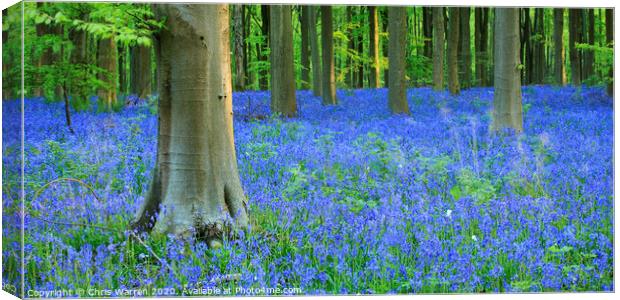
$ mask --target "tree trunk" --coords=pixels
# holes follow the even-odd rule
[[[407,38],[406,40],[407,26],[406,22],[407,14],[407,7],[388,6],[388,17],[389,23],[388,27],[389,41],[388,46],[389,66],[389,82],[388,102],[390,111],[395,114],[408,114],[410,113],[406,96],[406,89],[407,85],[406,78],[406,56]]]
[[[353,57],[349,54],[355,51],[355,42],[353,36],[353,31],[351,27],[352,19],[352,10],[353,10],[352,6],[346,6],[345,9],[346,22],[345,20],[346,27],[344,31],[348,39],[347,44],[347,52],[345,60],[346,68],[346,83],[348,88],[353,88],[355,84],[354,83],[355,79],[354,78],[355,74],[354,73],[354,62]]]
[[[431,58],[433,50],[432,41],[432,37],[433,37],[432,33],[433,29],[432,22],[432,8],[428,7],[422,7],[423,17],[423,24],[424,46],[424,56]]]
[[[321,36],[322,44],[322,66],[323,70],[322,83],[323,86],[322,91],[323,105],[337,105],[334,63],[333,36],[332,11],[331,6],[321,6],[321,30],[322,38]]]
[[[585,80],[589,78],[594,75],[594,67],[595,61],[594,52],[591,50],[587,50],[583,52],[584,57],[583,68],[583,74],[582,78]],[[586,25],[588,30],[583,33],[587,33],[587,43],[590,45],[595,45],[595,39],[594,32],[595,34],[594,25],[595,22],[594,17],[594,9],[588,9],[584,12],[587,16],[587,20]]]
[[[9,73],[11,68],[10,62],[12,58],[11,59],[7,45],[9,34],[9,30],[3,25],[2,32],[2,41],[4,46],[2,48],[2,76],[3,80],[2,89],[2,96],[3,100],[8,100],[12,98],[12,83],[14,80],[10,79]],[[2,10],[3,21],[4,20],[8,19],[8,8]]]
[[[148,98],[152,91],[151,60],[151,49],[145,46],[139,45],[132,48],[131,53],[131,68],[130,72],[131,78],[131,93],[136,94],[139,98],[144,99]]]
[[[309,28],[311,27],[309,10],[310,11],[311,7],[307,6],[301,6],[300,22],[301,24],[301,77],[302,83],[301,85],[302,89],[310,89],[310,59],[309,36]]]
[[[322,79],[321,58],[318,33],[317,30],[317,17],[318,7],[314,6],[309,6],[309,19],[310,24],[309,29],[309,33],[311,54],[313,91],[314,96],[322,97]]]
[[[377,6],[368,6],[369,28],[369,48],[370,60],[369,85],[370,88],[380,88],[380,73],[379,50],[379,43],[378,20]]]
[[[522,15],[523,31],[521,37],[521,60],[524,65],[522,72],[522,80],[525,85],[532,83],[533,66],[534,66],[532,59],[533,57],[532,42],[531,35],[532,37],[531,21],[529,8],[522,8]]]
[[[51,61],[52,49],[48,47],[44,50],[38,58],[35,63],[35,67],[40,70],[42,66],[50,64]],[[35,87],[33,93],[33,97],[40,97],[44,95],[44,92],[42,88],[43,79],[41,78],[40,74],[37,73],[35,77]],[[50,26],[44,23],[40,23],[35,26],[36,35],[40,38],[50,33],[49,27]],[[43,2],[37,2],[36,4],[37,10],[41,10],[44,4]],[[2,43],[5,45],[7,43]],[[5,80],[5,84],[7,83]]]
[[[70,62],[75,65],[86,65],[87,63],[87,35],[85,31],[73,29],[69,33],[69,38],[72,42],[74,46],[73,50],[70,57]],[[66,102],[68,97],[66,94],[70,92],[71,96],[72,96],[74,101],[78,101],[82,103],[87,103],[89,95],[82,89],[75,89],[71,87],[74,83],[69,83],[69,91],[67,91],[67,85],[63,91]]]
[[[104,70],[100,72],[98,79],[105,83],[106,86],[98,89],[98,98],[105,104],[109,111],[116,102],[117,96],[116,94],[117,90],[117,49],[116,44],[113,38],[106,38],[100,40],[98,44],[98,67]]]
[[[244,66],[245,54],[244,27],[244,4],[232,4],[233,16],[233,24],[234,46],[235,70],[235,82],[234,87],[236,91],[241,91],[245,90],[246,80],[246,74]]]
[[[563,86],[566,85],[566,76],[564,66],[564,59],[565,59],[563,42],[564,22],[564,8],[554,8],[554,27],[553,31],[554,45],[554,62],[555,84],[559,86]]]
[[[545,65],[544,44],[545,40],[544,17],[544,10],[541,8],[535,8],[535,17],[534,26],[535,38],[533,42],[534,57],[533,58],[533,82],[539,84],[544,83],[545,71]]]
[[[581,56],[578,49],[576,48],[576,44],[582,42],[581,37],[581,28],[582,18],[581,9],[569,9],[569,39],[570,55],[571,77],[572,83],[575,87],[581,85]]]
[[[155,10],[159,17],[166,17],[166,29],[161,31],[158,53],[160,87],[158,145],[157,161],[150,189],[133,225],[137,230],[149,230],[154,227],[155,231],[186,237],[196,237],[209,239],[218,238],[227,233],[229,228],[245,228],[248,223],[246,200],[238,174],[233,133],[231,65],[229,38],[229,14],[227,5],[185,4],[158,5]]]
[[[286,117],[294,117],[296,114],[295,75],[294,73],[293,46],[292,15],[290,5],[274,5],[270,10],[270,22],[271,26],[270,30],[271,52],[271,109],[273,113],[279,113]]]
[[[60,63],[64,60],[64,56],[65,46],[61,45],[58,53],[52,53],[51,58],[51,63]],[[53,96],[55,101],[63,101],[63,87],[61,84],[57,84],[55,87]],[[55,25],[52,29],[52,34],[59,36],[59,38],[63,39],[64,33],[64,29],[62,25]]]
[[[445,41],[444,40],[445,36],[444,23],[444,15],[442,7],[433,7],[432,15],[433,21],[433,86],[434,90],[438,91],[444,89],[444,75],[443,68],[445,51],[444,48]]]
[[[478,85],[483,86],[487,86],[488,84],[487,79],[487,69],[489,62],[489,56],[487,52],[488,44],[488,32],[489,12],[489,8],[479,8],[475,8],[475,38],[476,58],[475,56],[476,64],[476,80]]]
[[[364,62],[359,62],[357,66],[356,77],[356,87],[359,88],[363,88],[364,86]],[[356,41],[357,50],[358,56],[362,57],[364,52],[363,45],[363,34],[361,28],[357,32],[355,41]],[[360,17],[364,15],[363,6],[359,6],[359,15]]]
[[[380,10],[381,16],[381,20],[382,28],[383,32],[387,32],[388,23],[387,16],[387,8]],[[384,85],[386,88],[389,87],[389,65],[385,66],[383,74],[384,78]],[[383,55],[387,60],[388,51],[387,47],[388,43],[384,38],[384,42],[382,44],[382,49]]]
[[[458,50],[460,26],[459,17],[459,8],[455,7],[451,7],[449,10],[449,22],[448,39],[447,48],[448,56],[447,54],[448,76],[448,86],[449,90],[452,95],[458,95],[460,92],[460,88],[458,78]]]
[[[463,76],[462,77],[461,87],[466,88],[471,87],[471,78],[472,74],[471,70],[471,50],[470,27],[470,8],[466,7],[460,9],[460,27],[461,31],[459,37],[460,37],[459,41],[460,43],[461,53],[460,57],[462,62],[461,67]]]
[[[261,25],[262,36],[264,37],[265,41],[259,52],[260,60],[264,62],[269,63],[269,59],[266,54],[270,46],[269,36],[270,28],[270,5],[261,5],[261,13],[262,27]],[[266,90],[269,88],[267,75],[268,75],[267,69],[263,69],[258,73],[259,81],[259,90]]]
[[[510,128],[518,132],[523,132],[521,88],[519,69],[519,51],[520,47],[519,34],[519,8],[495,8],[495,38],[494,47],[495,57],[494,82],[495,88],[493,104],[493,122],[492,127],[495,131]]]
[[[127,61],[126,56],[127,56],[125,51],[126,47],[125,45],[121,45],[117,47],[118,71],[119,80],[118,81],[119,87],[118,89],[121,95],[125,95],[127,92],[127,78],[126,59]]]
[[[606,37],[606,42],[609,48],[614,42],[614,16],[613,9],[605,9],[605,15]],[[609,96],[614,96],[614,64],[612,61],[609,71],[608,76],[612,80],[608,82],[607,88],[607,92]]]

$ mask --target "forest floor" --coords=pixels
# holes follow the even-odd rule
[[[492,135],[489,128],[493,89],[473,88],[456,97],[424,88],[408,90],[411,117],[389,115],[386,89],[338,91],[340,106],[324,106],[308,91],[298,91],[300,117],[283,120],[269,116],[269,92],[234,93],[235,137],[240,176],[249,199],[252,233],[212,251],[202,242],[187,244],[165,236],[154,235],[143,237],[150,251],[123,233],[145,195],[155,162],[157,118],[148,104],[132,106],[115,113],[74,112],[74,136],[65,127],[63,104],[31,99],[25,101],[25,158],[26,206],[25,232],[26,290],[110,289],[113,296],[133,288],[148,295],[217,294],[217,288],[231,288],[233,293],[293,293],[314,294],[548,291],[613,291],[613,102],[601,88],[559,88],[540,86],[523,88],[525,135]],[[19,102],[3,102],[3,189],[4,283],[17,283],[18,251],[16,203],[19,178]],[[93,187],[98,199],[84,185],[75,182],[54,184],[34,198],[35,192],[47,182],[61,177],[76,178]],[[86,223],[116,230],[67,225],[59,223]],[[41,217],[58,223],[43,222]]]

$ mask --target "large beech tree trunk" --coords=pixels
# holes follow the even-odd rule
[[[148,47],[140,45],[132,48],[131,59],[131,91],[137,95],[142,99],[146,99],[152,92],[151,49]]]
[[[281,114],[287,117],[292,117],[296,115],[296,109],[295,80],[293,54],[292,9],[290,5],[274,5],[270,10],[270,38],[272,47],[271,52],[271,108],[272,112]]]
[[[333,105],[337,104],[334,60],[333,37],[332,10],[331,6],[321,6],[321,29],[322,51],[322,72],[323,70],[322,83],[323,87],[322,92],[323,105]]]
[[[379,43],[378,20],[378,14],[376,6],[368,6],[369,30],[369,47],[370,61],[369,84],[369,88],[380,88],[380,76],[379,53]]]
[[[501,130],[507,128],[513,129],[517,132],[523,132],[521,85],[519,67],[520,62],[519,55],[520,44],[519,35],[519,8],[495,8],[495,30],[494,55],[495,59],[494,80],[493,121],[492,128],[495,130]]]
[[[111,109],[112,105],[116,103],[117,95],[117,78],[118,74],[117,67],[117,49],[116,44],[113,38],[100,39],[98,45],[98,67],[106,71],[99,74],[99,80],[103,81],[108,86],[98,89],[98,98],[106,104],[107,109]]]
[[[433,25],[433,86],[434,90],[443,90],[444,86],[444,73],[443,68],[445,51],[444,50],[445,41],[444,18],[444,12],[442,7],[433,7],[432,13]]]
[[[407,85],[406,78],[406,63],[407,11],[407,7],[388,6],[388,18],[389,22],[388,27],[389,41],[388,45],[389,67],[389,81],[388,104],[391,112],[397,114],[401,113],[406,114],[410,113],[406,96],[406,89]]]
[[[309,34],[310,46],[312,69],[312,84],[313,94],[320,97],[322,94],[322,79],[321,56],[320,54],[321,48],[319,44],[319,38],[317,30],[317,13],[319,10],[319,8],[315,6],[308,6],[309,14]]]
[[[449,90],[452,95],[457,95],[460,93],[460,89],[458,77],[458,49],[460,28],[459,15],[460,17],[459,8],[455,7],[451,7],[449,10],[449,23],[448,38],[447,49],[448,55],[447,59],[448,73],[448,86]]]
[[[149,191],[133,225],[134,229],[162,232],[184,237],[217,238],[226,233],[228,228],[247,227],[248,217],[244,194],[238,174],[233,133],[231,65],[229,38],[229,14],[227,5],[185,4],[155,5],[158,18],[166,17],[166,28],[160,34],[158,46],[159,86],[160,91],[157,160],[153,178]]]
[[[554,8],[554,26],[553,30],[554,50],[554,66],[555,84],[561,86],[566,85],[566,75],[564,65],[564,61],[565,57],[564,52],[563,38],[564,26],[564,8]]]
[[[245,90],[246,82],[246,75],[244,61],[245,63],[245,52],[244,29],[244,5],[240,4],[235,4],[237,5],[232,5],[233,9],[233,24],[234,44],[235,66],[235,90],[240,91]]]

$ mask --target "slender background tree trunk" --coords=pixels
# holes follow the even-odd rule
[[[236,4],[232,5],[233,13],[233,24],[234,44],[235,66],[235,90],[240,91],[245,90],[246,86],[245,56],[244,27],[244,4]]]
[[[448,56],[447,54],[448,77],[448,86],[449,90],[452,95],[457,95],[460,93],[460,89],[458,77],[458,52],[460,25],[459,18],[460,14],[459,12],[459,8],[455,7],[451,7],[449,10],[449,22],[448,39],[447,48]]]
[[[332,10],[331,6],[321,6],[321,22],[322,58],[322,66],[323,70],[322,83],[323,87],[322,89],[323,105],[333,105],[337,104],[335,75],[334,64],[333,34],[332,15]]]
[[[316,24],[311,25],[310,20],[310,15],[309,10],[312,9],[308,6],[301,6],[301,12],[300,16],[301,30],[301,78],[302,82],[301,87],[303,89],[310,89],[310,59],[309,30],[311,26],[315,26]]]
[[[444,49],[445,40],[444,39],[445,35],[444,24],[444,15],[442,7],[433,7],[432,15],[433,21],[433,84],[434,90],[438,91],[444,89],[444,82],[443,84],[444,76],[443,67],[445,54]]]
[[[116,44],[113,38],[100,39],[98,43],[98,67],[104,70],[105,72],[99,74],[98,78],[108,86],[99,89],[98,94],[99,99],[105,104],[109,111],[116,102],[117,96],[116,92],[117,92],[118,73],[117,68],[117,49]]]
[[[388,100],[389,108],[392,113],[398,114],[402,113],[406,114],[410,113],[406,96],[406,89],[407,85],[406,78],[406,68],[407,26],[407,8],[403,7],[389,6],[388,11],[389,29],[389,43],[388,47],[389,63],[389,95]]]
[[[575,87],[581,85],[581,80],[582,76],[581,73],[582,69],[581,62],[581,55],[575,45],[582,42],[581,34],[582,26],[582,14],[580,9],[569,9],[569,39],[570,55],[571,77],[572,83]]]
[[[322,96],[322,76],[321,57],[318,32],[317,31],[317,24],[318,20],[317,15],[319,8],[315,6],[309,6],[309,21],[311,25],[309,28],[309,33],[311,53],[313,85],[313,94],[316,96]]]
[[[380,76],[379,53],[379,45],[378,22],[378,15],[376,6],[368,6],[369,28],[369,43],[370,65],[369,79],[370,83],[370,88],[380,88]]]
[[[270,38],[272,47],[271,52],[271,108],[272,112],[281,114],[286,117],[292,117],[296,115],[295,80],[293,54],[293,43],[292,20],[291,5],[274,5],[270,10],[271,19]]]
[[[564,61],[565,57],[564,52],[564,44],[563,40],[564,26],[564,8],[554,8],[554,27],[553,31],[554,39],[554,62],[555,84],[561,86],[566,85],[566,77],[564,65]]]
[[[459,38],[461,53],[460,58],[462,62],[461,65],[462,74],[461,88],[467,88],[471,86],[472,69],[471,68],[472,61],[471,50],[470,27],[470,8],[466,7],[460,9],[460,30]]]

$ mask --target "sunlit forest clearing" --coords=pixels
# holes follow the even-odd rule
[[[2,192],[3,216],[3,290],[27,297],[212,296],[231,295],[541,292],[614,290],[613,105],[613,9],[522,8],[183,4],[72,3],[21,3],[3,10]],[[22,248],[24,255],[24,290],[20,289]],[[21,50],[24,54],[24,83],[21,87]],[[22,153],[24,196],[20,197]],[[19,238],[23,219],[24,242]]]

